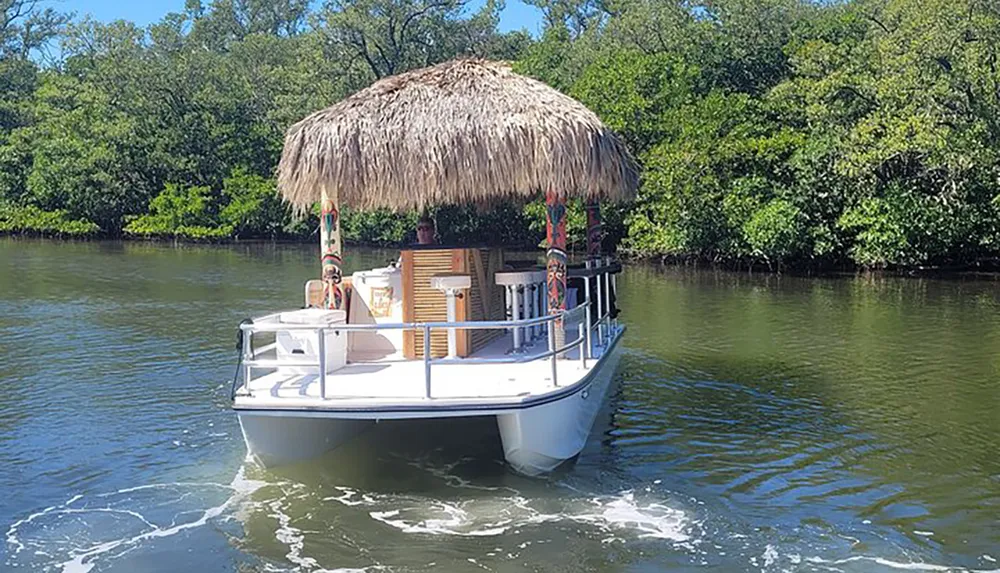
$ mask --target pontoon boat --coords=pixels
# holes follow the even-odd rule
[[[320,202],[321,279],[306,283],[303,308],[270,314],[242,323],[241,365],[232,398],[249,451],[265,465],[284,464],[312,457],[335,447],[379,421],[480,416],[496,417],[506,460],[518,471],[532,476],[552,469],[580,453],[615,374],[624,328],[617,323],[614,296],[620,264],[600,253],[599,201],[630,197],[637,184],[636,166],[624,146],[586,107],[537,81],[513,73],[505,64],[476,60],[460,60],[382,80],[330,108],[311,115],[289,129],[279,171],[279,186],[284,197],[303,212]],[[527,200],[539,194],[546,196],[548,250],[544,267],[507,261],[501,248],[431,245],[403,249],[399,263],[342,277],[338,206],[421,209],[440,204]],[[566,199],[583,198],[588,212],[587,257],[581,265],[568,266],[566,251]]]

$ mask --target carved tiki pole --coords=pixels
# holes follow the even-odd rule
[[[320,223],[321,258],[321,277],[323,284],[323,307],[327,309],[342,309],[344,298],[341,285],[342,273],[342,261],[339,212],[336,196],[330,197],[325,186],[321,194]]]
[[[566,209],[565,198],[550,190],[546,194],[546,221],[548,250],[547,251],[547,296],[549,314],[559,314],[566,309],[567,277],[566,230]],[[556,348],[563,346],[565,342],[565,336],[562,320],[558,319],[550,323],[555,333]]]

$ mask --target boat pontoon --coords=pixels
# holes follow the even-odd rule
[[[535,476],[580,453],[615,374],[624,328],[617,323],[614,296],[620,264],[600,253],[599,201],[629,197],[637,183],[634,163],[621,143],[587,108],[541,83],[515,74],[504,64],[463,59],[382,80],[330,108],[309,116],[289,129],[279,171],[279,186],[285,198],[303,211],[320,202],[322,279],[306,283],[304,308],[274,313],[242,323],[241,364],[232,399],[249,451],[266,466],[307,459],[335,447],[379,421],[482,416],[496,417],[506,460],[519,472]],[[404,248],[398,263],[340,278],[339,205],[411,209],[446,203],[478,203],[529,198],[545,191],[548,249],[544,268],[508,261],[500,248],[429,245]],[[566,200],[575,196],[587,202],[588,254],[581,266],[566,265]]]

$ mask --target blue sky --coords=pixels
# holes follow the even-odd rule
[[[167,13],[183,11],[185,0],[57,0],[47,4],[61,11],[75,12],[78,18],[88,14],[101,21],[110,21],[118,19],[125,19],[144,26],[159,20]],[[535,35],[541,31],[541,11],[518,0],[507,0],[506,7],[502,13],[499,27],[501,31],[525,29]],[[471,0],[470,7],[474,9],[482,5],[481,0]],[[208,0],[203,1],[208,5]]]

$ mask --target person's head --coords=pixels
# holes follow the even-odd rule
[[[433,220],[428,216],[422,216],[418,221],[416,226],[417,234],[417,244],[426,245],[434,244],[435,240],[435,225]]]

